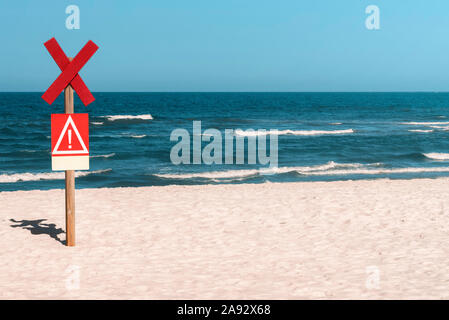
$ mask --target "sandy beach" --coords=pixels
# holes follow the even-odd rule
[[[0,255],[0,298],[7,299],[314,299],[388,299],[449,298],[449,249],[447,245],[449,236],[449,178],[433,179],[395,180],[386,179],[358,181],[150,187],[76,190],[76,247],[65,247],[58,239],[65,240],[64,227],[64,190],[1,192]]]

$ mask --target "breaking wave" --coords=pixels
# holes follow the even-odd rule
[[[424,153],[423,155],[428,158],[430,159],[437,160],[449,160],[449,153]]]
[[[349,134],[354,133],[354,129],[336,130],[279,130],[259,131],[261,130],[255,131],[244,131],[240,129],[235,130],[235,135],[242,136],[253,136],[276,135],[294,135],[305,136],[324,135],[328,135]]]
[[[429,133],[435,131],[431,129],[412,129],[407,131],[412,132],[425,133]]]
[[[291,167],[279,167],[255,169],[243,170],[237,170],[217,171],[193,173],[167,174],[154,174],[158,177],[172,179],[189,179],[194,178],[217,179],[224,179],[244,177],[259,175],[265,175],[280,174],[292,172],[307,172],[322,171],[326,172],[329,170],[341,168],[359,168],[365,166],[370,167],[383,165],[379,163],[365,165],[357,163],[352,163],[342,164],[331,161],[325,164],[313,166]]]
[[[111,154],[99,155],[95,155],[89,156],[92,158],[108,158],[112,157],[116,155],[115,153],[109,153]]]
[[[236,170],[218,171],[194,173],[166,174],[154,174],[158,177],[168,179],[207,179],[219,181],[228,180],[241,180],[245,178],[267,175],[274,175],[279,174],[294,173],[305,176],[327,176],[338,175],[342,176],[347,175],[369,175],[392,174],[421,173],[426,173],[449,172],[449,167],[418,167],[396,168],[383,168],[381,163],[363,164],[356,163],[340,164],[332,161],[325,164],[316,166],[291,167],[269,168],[245,170]],[[449,153],[447,157],[449,160]]]
[[[449,125],[449,122],[447,121],[443,121],[445,122],[405,122],[400,124],[407,125],[420,125],[424,126],[437,125]]]
[[[123,120],[153,120],[153,118],[151,114],[144,114],[142,115],[113,115],[101,116],[103,117],[110,121]]]
[[[0,174],[0,183],[11,183],[27,181],[51,180],[60,180],[65,179],[65,172],[50,172],[48,173],[29,173],[7,174]],[[95,174],[99,174],[106,173],[112,171],[112,169],[103,169],[105,170],[89,171],[79,171],[75,172],[75,177],[82,177]]]
[[[449,126],[439,126],[434,125],[430,126],[431,128],[438,129],[445,131],[449,131]]]

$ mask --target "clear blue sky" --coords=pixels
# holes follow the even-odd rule
[[[1,0],[0,5],[0,91],[44,91],[59,74],[59,70],[42,43],[54,36],[68,55],[74,56],[90,38],[101,47],[80,73],[91,91],[449,91],[449,0],[346,0],[342,1],[330,0],[190,0],[129,0],[77,0],[69,1]],[[81,13],[81,30],[67,30],[65,7],[71,4],[79,5]],[[365,28],[365,8],[372,3],[380,8],[380,30],[370,31]]]

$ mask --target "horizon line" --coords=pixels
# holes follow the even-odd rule
[[[433,91],[419,90],[411,91],[406,90],[402,91],[90,91],[96,93],[449,93],[449,91]],[[4,91],[0,90],[0,93],[43,93],[46,91]]]

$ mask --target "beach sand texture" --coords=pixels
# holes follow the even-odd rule
[[[49,235],[48,230],[64,228],[64,190],[1,192],[0,197],[0,298],[7,299],[240,299],[361,299],[449,298],[449,178],[434,179],[353,181],[150,187],[76,190],[76,247],[66,247]],[[14,223],[9,219],[30,221],[45,219],[38,228],[10,227],[22,223]],[[65,234],[59,234],[60,239],[65,239]]]

